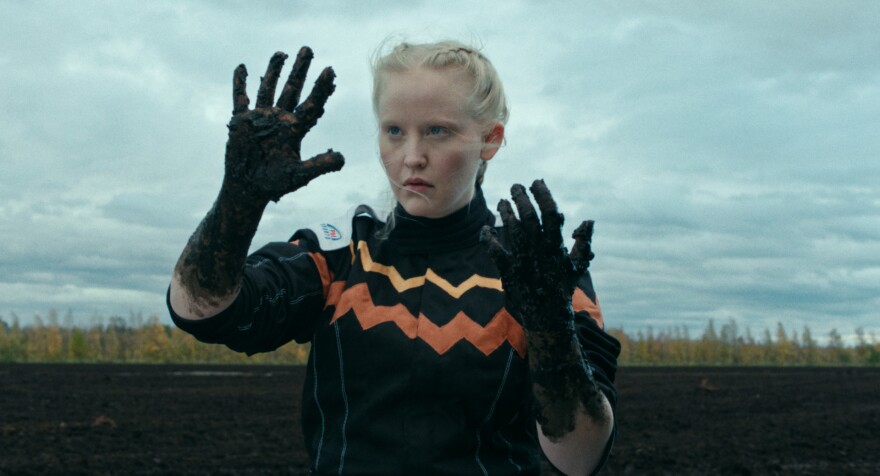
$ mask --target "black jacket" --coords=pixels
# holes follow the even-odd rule
[[[383,225],[368,207],[358,207],[352,216],[339,222],[323,223],[298,231],[288,243],[271,243],[249,257],[242,292],[232,306],[217,317],[191,322],[171,313],[176,324],[202,341],[221,343],[248,354],[273,350],[291,340],[312,343],[302,405],[303,431],[311,459],[311,470],[317,474],[476,474],[540,474],[541,457],[532,410],[525,336],[520,323],[506,311],[498,272],[478,238],[480,228],[495,221],[480,192],[468,206],[447,217],[436,219],[411,217],[398,206],[396,226],[386,239],[376,237]],[[605,332],[591,281],[587,275],[574,295],[578,334],[600,385],[613,407],[617,403],[613,383],[620,344]]]

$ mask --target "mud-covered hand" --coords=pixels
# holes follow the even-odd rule
[[[504,289],[508,310],[521,319],[528,332],[574,332],[571,306],[572,294],[578,281],[584,274],[593,256],[591,249],[592,221],[584,221],[573,233],[575,241],[573,250],[569,253],[564,245],[562,235],[563,215],[559,212],[550,192],[542,180],[536,180],[530,188],[541,213],[540,219],[523,186],[516,183],[511,189],[511,195],[519,214],[518,220],[508,200],[501,200],[498,209],[506,231],[508,250],[501,244],[490,226],[482,230],[481,239],[487,243],[489,254],[499,269]]]
[[[297,106],[313,53],[307,46],[299,51],[291,73],[274,107],[272,103],[280,72],[287,55],[280,52],[274,54],[259,87],[255,109],[248,109],[249,101],[246,91],[246,70],[243,64],[236,68],[233,79],[233,116],[230,122],[225,161],[225,173],[220,192],[213,206],[190,238],[175,268],[171,289],[172,306],[181,314],[193,318],[209,317],[226,308],[239,293],[243,280],[247,253],[265,208],[269,202],[306,185],[313,179],[325,173],[340,170],[345,163],[342,155],[331,150],[304,161],[300,157],[301,140],[323,114],[326,101],[334,89],[332,69],[326,68],[321,74],[308,98]]]
[[[582,351],[576,335],[572,305],[572,294],[578,281],[585,273],[593,256],[591,249],[592,221],[583,221],[574,232],[574,246],[570,254],[563,243],[562,228],[564,219],[544,182],[537,179],[530,188],[540,211],[540,219],[523,185],[515,184],[511,189],[511,195],[519,215],[518,219],[508,200],[501,200],[498,208],[505,230],[507,248],[501,243],[492,228],[484,227],[480,238],[488,245],[488,253],[498,267],[504,290],[507,310],[521,320],[525,329],[529,355],[529,367],[537,409],[537,417],[545,436],[561,437],[573,429],[579,402],[597,423],[606,419],[601,393],[593,379],[591,366]]]
[[[287,55],[282,52],[275,53],[270,60],[265,76],[261,79],[255,109],[249,109],[249,99],[246,92],[247,70],[243,64],[236,68],[233,79],[233,115],[229,124],[229,136],[227,144],[224,188],[234,192],[240,199],[244,196],[265,204],[306,185],[315,178],[326,173],[340,170],[344,164],[344,157],[331,149],[308,160],[302,160],[300,154],[302,140],[323,114],[326,101],[335,89],[333,69],[329,67],[323,70],[306,100],[298,104],[313,53],[307,46],[299,50],[291,72],[276,103],[272,104],[281,70]]]

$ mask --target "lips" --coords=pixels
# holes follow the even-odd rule
[[[419,178],[408,178],[404,183],[404,187],[416,188],[420,189],[434,186],[429,182]]]

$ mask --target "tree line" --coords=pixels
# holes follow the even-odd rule
[[[607,330],[621,342],[622,349],[619,361],[622,365],[750,365],[754,366],[765,365],[880,365],[880,342],[874,332],[866,332],[862,326],[855,329],[855,342],[847,345],[842,336],[835,328],[830,331],[824,344],[820,344],[806,325],[800,332],[793,330],[789,333],[780,321],[773,332],[765,328],[758,338],[747,327],[743,332],[735,319],[729,319],[718,329],[714,320],[709,320],[706,328],[700,336],[692,339],[687,328],[678,327],[657,331],[651,328],[630,335],[621,328]]]
[[[45,316],[36,315],[30,325],[22,326],[14,313],[8,322],[0,315],[0,362],[189,363],[258,363],[303,364],[308,360],[309,344],[289,343],[272,352],[247,356],[222,346],[202,343],[174,326],[162,324],[155,314],[145,319],[139,314],[132,313],[127,319],[120,316],[106,318],[94,317],[88,326],[75,325],[69,312],[62,320],[54,309]],[[652,327],[629,334],[621,328],[612,328],[607,331],[622,343],[619,365],[880,365],[880,344],[875,334],[860,327],[855,329],[855,342],[847,345],[837,329],[830,331],[826,343],[820,344],[806,325],[801,331],[787,331],[780,322],[773,333],[767,328],[756,338],[748,327],[743,331],[735,320],[729,319],[719,327],[712,319],[700,336],[692,337],[686,327],[677,327],[656,331]]]
[[[162,324],[156,314],[144,319],[141,314],[132,313],[127,319],[117,315],[106,320],[96,316],[88,326],[73,325],[69,313],[64,320],[64,324],[59,323],[57,312],[51,309],[46,319],[37,314],[30,325],[22,326],[14,314],[9,324],[0,315],[0,362],[61,362],[108,363],[306,363],[309,346],[290,343],[273,352],[257,354],[251,357],[231,350],[224,346],[202,343],[176,327]]]

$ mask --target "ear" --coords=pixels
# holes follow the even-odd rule
[[[485,161],[491,160],[497,152],[503,141],[504,137],[504,125],[498,121],[485,137],[483,146],[480,153],[480,158]]]

